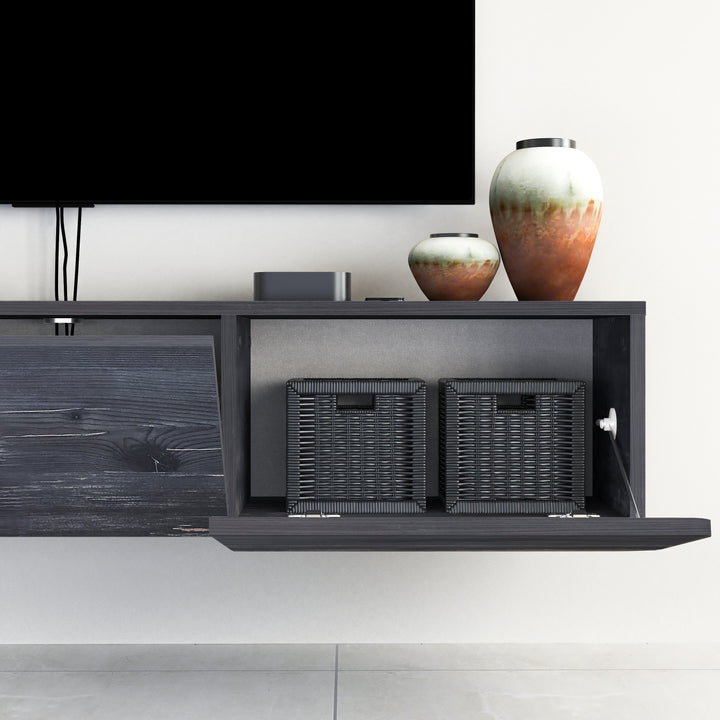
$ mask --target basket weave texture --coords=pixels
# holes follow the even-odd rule
[[[501,514],[548,514],[581,511],[585,508],[584,480],[585,452],[584,425],[585,383],[576,380],[490,379],[439,379],[440,415],[440,492],[446,511],[450,513]]]
[[[426,505],[426,383],[417,379],[319,379],[290,379],[286,384],[287,416],[287,511],[291,514],[314,512],[372,514],[425,512]],[[360,406],[353,406],[353,397],[361,396]]]

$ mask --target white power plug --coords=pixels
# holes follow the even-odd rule
[[[614,408],[609,408],[608,417],[596,420],[596,424],[603,430],[612,433],[612,437],[616,439],[617,433],[617,416]]]

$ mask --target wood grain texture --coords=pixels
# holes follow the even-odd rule
[[[620,302],[594,301],[553,302],[543,301],[461,301],[457,302],[419,301],[254,301],[232,302],[152,301],[145,302],[111,301],[46,302],[42,301],[0,302],[0,317],[34,317],[39,318],[64,316],[85,317],[214,317],[229,315],[248,317],[281,317],[285,318],[340,317],[394,318],[411,317],[510,317],[523,318],[602,317],[645,313],[645,303],[637,301]]]
[[[710,520],[696,518],[614,518],[474,517],[436,514],[420,517],[415,516],[314,518],[292,518],[270,513],[265,515],[249,515],[238,518],[214,517],[210,518],[210,535],[230,549],[236,551],[279,551],[283,550],[342,551],[356,550],[429,551],[452,550],[456,551],[509,550],[535,551],[568,550],[582,551],[655,550],[693,541],[710,536]]]
[[[619,431],[617,441],[625,467],[629,469],[630,433],[630,348],[629,317],[614,317],[594,320],[593,385],[593,406],[595,419],[606,417],[611,406],[617,411]],[[603,480],[594,484],[594,495],[623,516],[630,516],[632,506],[617,463],[609,434],[593,425],[592,438],[594,444],[593,463],[593,476]]]
[[[594,321],[593,382],[593,406],[596,419],[605,417],[612,406],[616,411],[618,422],[617,443],[641,517],[645,514],[645,377],[644,315],[626,317],[598,318]],[[595,426],[593,430],[594,452],[594,477],[603,479],[595,485],[595,496],[606,503],[622,516],[632,516],[633,510],[612,446],[609,434]]]
[[[224,315],[221,320],[221,406],[227,504],[227,515],[236,517],[241,513],[249,495],[250,481],[250,320],[232,315]]]
[[[632,489],[641,516],[645,516],[646,502],[646,398],[645,377],[646,363],[645,340],[645,315],[638,314],[630,316],[630,350],[629,365],[631,394],[630,401],[630,423],[629,434],[630,456],[628,472]]]
[[[225,510],[222,452],[213,342],[211,337],[136,336],[100,337],[0,337],[0,534],[100,534],[186,534],[191,531],[206,532],[208,514]]]
[[[7,536],[175,536],[208,535],[207,508],[224,509],[225,499],[221,476],[193,473],[159,473],[151,476],[147,473],[129,471],[77,472],[37,474],[21,482],[0,484],[0,535]]]

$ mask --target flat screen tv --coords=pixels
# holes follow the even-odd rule
[[[131,36],[111,41],[96,27],[90,49],[68,43],[50,58],[41,72],[18,70],[10,80],[2,123],[6,140],[0,175],[0,202],[23,206],[90,206],[100,204],[201,204],[274,203],[470,204],[474,203],[475,127],[475,0],[423,3],[370,1],[354,3],[249,3],[239,9],[237,17],[218,16],[210,23],[192,9],[181,29],[170,23],[162,32],[139,21]]]

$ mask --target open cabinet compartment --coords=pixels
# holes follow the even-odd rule
[[[710,536],[710,521],[700,518],[645,518],[645,303],[510,303],[348,302],[342,303],[256,303],[246,315],[224,318],[224,345],[232,351],[223,355],[223,415],[229,516],[211,518],[210,534],[233,550],[592,550],[658,549]],[[569,377],[586,382],[586,512],[584,517],[455,515],[446,513],[438,496],[437,378],[462,375]],[[395,377],[421,377],[428,382],[428,495],[426,512],[416,516],[385,515],[288,518],[285,506],[285,449],[284,384],[291,377],[355,377],[362,368],[367,377],[386,377],[392,367]],[[605,417],[612,407],[618,418],[616,443],[622,467],[608,433],[597,427],[595,420]],[[628,491],[622,472],[628,476],[632,495]]]

